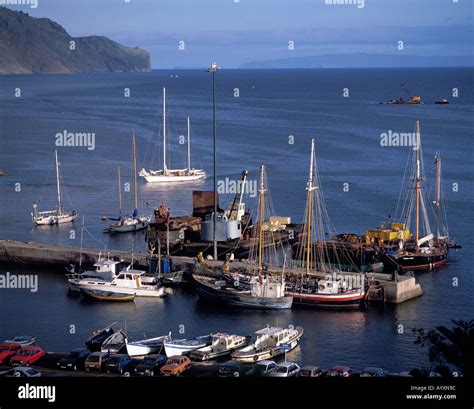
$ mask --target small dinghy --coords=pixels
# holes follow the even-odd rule
[[[285,353],[295,348],[298,344],[300,339],[303,334],[303,328],[299,326],[295,328],[291,324],[288,328],[271,327],[267,327],[256,332],[257,337],[254,343],[244,348],[235,351],[231,356],[233,360],[241,362],[255,362],[274,358],[274,357]]]
[[[112,326],[117,323],[113,323],[105,328],[93,331],[89,339],[85,341],[86,347],[92,352],[100,352],[102,345],[114,332]]]
[[[111,335],[104,341],[101,347],[101,352],[107,352],[110,354],[116,354],[120,352],[124,348],[126,344],[127,336],[121,329]]]
[[[229,355],[236,350],[246,346],[250,340],[249,336],[230,335],[225,333],[212,334],[212,344],[190,352],[190,357],[197,360],[204,361],[218,358]]]
[[[3,341],[6,343],[15,343],[19,344],[23,347],[34,345],[35,341],[36,341],[36,337],[23,335],[24,336],[16,336],[10,339],[7,339]]]
[[[187,354],[189,352],[206,346],[211,344],[212,340],[212,335],[206,335],[190,339],[171,340],[164,343],[165,352],[168,357]]]
[[[152,354],[158,353],[162,350],[164,346],[164,342],[171,340],[170,334],[166,335],[153,338],[146,339],[129,343],[127,340],[125,341],[126,345],[127,352],[130,357],[137,357]]]
[[[135,294],[123,294],[110,291],[105,291],[81,288],[80,293],[86,298],[91,300],[100,301],[124,302],[134,301],[136,296]]]

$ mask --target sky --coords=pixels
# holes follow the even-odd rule
[[[38,0],[37,9],[26,5],[9,7],[24,11],[35,17],[47,17],[59,23],[73,36],[104,35],[124,45],[142,47],[151,53],[152,68],[195,67],[208,66],[210,61],[216,61],[224,68],[236,68],[247,62],[327,54],[361,53],[394,54],[399,52],[398,42],[403,41],[404,53],[425,56],[473,56],[473,16],[474,0],[342,0],[352,4],[329,4],[340,0]],[[293,50],[288,46],[293,41]]]

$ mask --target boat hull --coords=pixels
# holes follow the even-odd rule
[[[141,221],[137,223],[121,226],[111,226],[104,230],[105,233],[116,234],[132,232],[139,231],[144,229],[148,226],[150,222],[148,221]]]
[[[108,291],[96,290],[90,290],[82,288],[81,287],[80,291],[82,295],[86,298],[99,301],[120,302],[127,302],[134,301],[135,297],[135,294],[122,294]]]
[[[135,288],[118,287],[113,285],[95,284],[76,284],[81,291],[86,290],[107,291],[123,295],[134,295],[138,297],[163,297],[166,293],[165,288],[161,287],[157,289]]]
[[[293,301],[294,305],[305,306],[317,308],[334,308],[349,309],[353,308],[356,309],[360,307],[365,298],[365,292],[361,290],[362,291],[354,291],[338,294],[308,294],[295,292],[287,294],[293,296]]]
[[[73,222],[77,217],[77,214],[67,214],[69,215],[55,216],[50,216],[46,217],[38,218],[33,217],[33,222],[37,225],[54,225]]]
[[[399,255],[395,257],[396,262],[400,265],[403,270],[431,270],[437,267],[439,267],[447,263],[448,252],[446,251],[439,254],[417,254]]]
[[[150,174],[143,176],[148,183],[160,183],[167,184],[180,183],[184,183],[195,182],[203,179],[207,176],[204,174],[190,175],[176,176],[154,175]]]
[[[254,309],[286,309],[291,308],[294,299],[290,296],[280,297],[257,297],[245,294],[232,292],[230,291],[215,289],[196,276],[193,276],[194,282],[197,290],[200,297],[209,301],[221,303],[228,305]]]

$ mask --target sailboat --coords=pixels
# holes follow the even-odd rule
[[[120,172],[118,172],[119,180],[119,202],[120,214],[119,219],[117,222],[110,225],[104,230],[104,233],[112,233],[110,234],[120,233],[133,232],[145,229],[151,221],[151,217],[143,215],[142,216],[138,215],[138,204],[136,160],[136,145],[135,136],[134,134],[132,139],[133,147],[133,171],[134,179],[133,177],[134,187],[134,210],[132,214],[122,218],[121,213],[121,195],[120,176]]]
[[[187,167],[183,169],[169,169],[167,166],[167,158],[166,151],[167,147],[166,143],[167,139],[166,116],[166,88],[163,88],[163,168],[159,170],[150,170],[142,169],[139,174],[142,178],[143,176],[148,183],[165,183],[169,184],[173,183],[194,182],[206,178],[206,172],[201,169],[196,169],[191,167],[190,131],[190,117],[187,118],[187,149],[188,147],[187,156]]]
[[[33,205],[33,211],[31,215],[33,222],[37,225],[52,225],[65,223],[72,222],[76,219],[77,215],[74,210],[70,212],[65,211],[62,207],[61,198],[60,177],[60,173],[59,169],[60,163],[58,160],[57,150],[55,150],[56,177],[57,193],[57,207],[55,210],[45,211],[38,211],[36,201]]]
[[[332,243],[325,240],[325,231],[332,228],[324,201],[316,161],[315,142],[312,138],[311,145],[311,154],[309,174],[307,185],[307,198],[302,233],[299,239],[294,270],[295,274],[299,279],[291,284],[287,285],[287,294],[293,297],[294,304],[317,307],[329,307],[336,308],[359,307],[365,298],[364,276],[358,272],[359,280],[348,280],[341,272],[341,267],[336,253],[332,251],[332,258],[330,254]],[[325,278],[315,279],[316,274],[324,274]]]
[[[259,218],[257,226],[252,229],[251,240],[253,244],[250,250],[248,263],[244,271],[237,272],[230,276],[235,276],[235,280],[229,280],[229,274],[227,274],[225,265],[220,272],[220,276],[216,279],[202,274],[193,274],[195,285],[200,297],[221,303],[249,308],[266,309],[278,309],[291,308],[293,298],[285,294],[285,285],[284,266],[280,268],[280,258],[276,247],[274,234],[271,230],[266,228],[265,222],[269,220],[270,206],[268,198],[268,189],[265,168],[262,164],[260,171],[260,178],[258,209]],[[240,282],[239,277],[241,273],[252,276],[248,283]],[[202,255],[199,255],[201,266],[206,269]]]
[[[397,253],[393,256],[397,262],[404,270],[423,269],[431,269],[445,264],[448,254],[448,246],[447,241],[441,238],[439,234],[439,228],[436,236],[432,232],[428,215],[426,192],[426,176],[425,178],[421,142],[420,125],[417,119],[415,133],[417,144],[413,157],[414,161],[411,174],[411,184],[404,205],[404,221],[407,229],[410,230],[414,211],[415,215],[415,235],[405,240],[403,239],[399,241],[399,248]],[[440,203],[440,195],[436,200]],[[441,163],[439,161],[439,172]]]

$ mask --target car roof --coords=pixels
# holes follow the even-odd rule
[[[342,366],[335,366],[331,368],[331,370],[346,371],[353,369],[348,366],[344,366],[340,365]]]
[[[300,369],[305,370],[316,370],[321,369],[317,366],[313,366],[309,365],[308,366],[304,366]]]
[[[90,356],[94,355],[95,356],[99,356],[108,355],[108,352],[96,351],[94,353],[93,351],[90,355]]]
[[[284,362],[280,364],[278,364],[278,367],[288,367],[292,365],[296,365],[296,363],[292,362]]]
[[[362,371],[367,372],[377,372],[384,371],[384,369],[379,367],[367,367]]]

